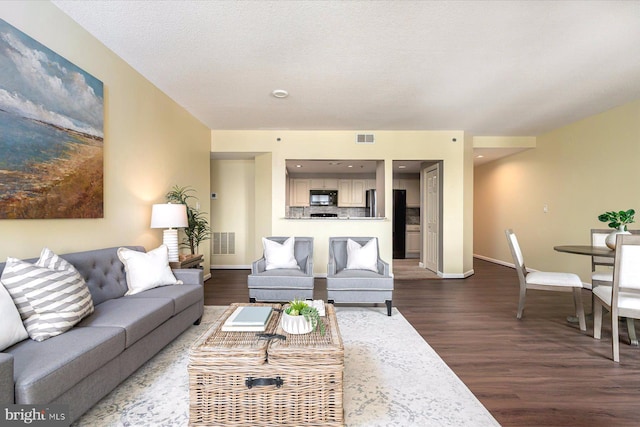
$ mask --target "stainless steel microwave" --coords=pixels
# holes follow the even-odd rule
[[[333,190],[310,190],[310,206],[337,206],[338,196],[337,191]]]

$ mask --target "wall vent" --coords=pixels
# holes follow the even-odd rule
[[[374,134],[356,134],[356,143],[359,144],[374,144],[375,142],[375,138]]]
[[[230,255],[235,254],[235,232],[213,232],[212,241],[212,254],[217,255]]]

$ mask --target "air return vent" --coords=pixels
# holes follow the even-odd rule
[[[218,255],[235,254],[235,232],[213,232],[212,243],[212,252],[214,255]]]
[[[356,143],[359,144],[374,144],[375,142],[375,138],[374,134],[366,134],[362,133],[364,134],[356,134]]]

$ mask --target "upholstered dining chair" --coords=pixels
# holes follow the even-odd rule
[[[514,262],[520,284],[519,301],[518,305],[517,318],[521,319],[523,314],[527,289],[564,292],[572,292],[573,296],[576,313],[581,331],[586,331],[586,326],[584,310],[581,293],[583,286],[581,279],[575,274],[571,273],[538,271],[528,272],[525,266],[523,255],[516,236],[511,228],[504,231],[505,232]]]
[[[612,286],[597,286],[593,291],[594,297],[594,339],[601,339],[603,308],[608,309],[611,315],[612,335],[612,357],[615,362],[619,362],[619,350],[618,317],[624,317],[634,319],[640,319],[640,235],[632,234],[628,235],[618,235],[616,241]]]
[[[249,298],[252,303],[257,301],[280,302],[290,301],[294,299],[313,299],[314,284],[313,267],[313,237],[293,237],[293,253],[288,252],[288,259],[282,259],[282,254],[277,254],[271,264],[267,258],[268,255],[266,249],[261,258],[252,263],[251,273],[248,277]],[[289,237],[267,237],[263,245],[273,241],[276,245],[284,245]],[[289,265],[285,262],[290,260]]]
[[[392,297],[394,285],[393,278],[390,274],[390,265],[379,257],[378,241],[376,237],[329,237],[329,257],[327,271],[327,298],[330,303],[385,303],[387,308],[387,315],[392,316]],[[351,241],[351,247],[358,246],[355,251],[362,248],[368,255],[359,259],[354,255],[350,260],[349,241]]]
[[[600,257],[594,256],[592,259],[592,271],[591,290],[598,286],[612,286],[613,278],[613,274],[614,258],[606,257]],[[605,241],[606,237],[611,233],[612,229],[591,229],[591,242],[592,246],[607,248]],[[626,318],[627,326],[629,337],[632,343],[638,343],[635,327],[635,323],[633,318]],[[640,234],[640,230],[627,230],[632,234]],[[594,305],[594,297],[592,293],[592,308]],[[605,266],[604,270],[598,267]]]

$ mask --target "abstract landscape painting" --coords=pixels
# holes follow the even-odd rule
[[[97,79],[4,21],[0,18],[0,219],[103,218],[103,132],[104,108],[103,83]]]

